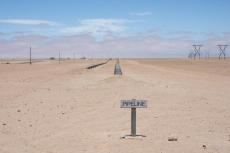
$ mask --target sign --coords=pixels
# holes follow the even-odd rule
[[[139,100],[133,99],[131,100],[121,100],[120,104],[120,108],[147,108],[147,100]]]
[[[139,100],[134,99],[130,100],[121,100],[120,103],[120,107],[123,108],[131,108],[131,135],[126,135],[126,136],[122,138],[125,138],[127,136],[135,137],[139,136],[144,137],[146,136],[140,135],[136,135],[136,108],[147,108],[147,100]]]

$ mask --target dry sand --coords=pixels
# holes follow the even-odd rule
[[[123,73],[122,77],[113,76],[115,61],[111,61],[107,64],[91,70],[86,70],[85,67],[93,63],[102,62],[89,60],[66,61],[59,64],[55,62],[42,62],[31,65],[25,64],[0,64],[0,153],[123,153],[201,153],[205,152],[212,153],[230,153],[230,60],[206,60],[196,61],[176,60],[121,60],[120,62]],[[130,133],[130,110],[119,108],[120,99],[132,99],[132,98],[149,100],[148,109],[137,109],[137,133],[148,137],[135,139],[121,139],[120,137]],[[168,137],[177,137],[177,141],[168,141]]]

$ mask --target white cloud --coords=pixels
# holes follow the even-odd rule
[[[67,57],[72,57],[74,51],[78,57],[84,56],[89,57],[147,57],[151,58],[164,57],[187,57],[188,53],[193,50],[194,38],[187,38],[183,39],[177,36],[168,37],[157,35],[135,35],[127,37],[118,37],[111,35],[108,39],[104,39],[101,41],[96,41],[92,36],[88,35],[55,36],[47,36],[27,34],[17,34],[11,39],[4,39],[4,35],[0,41],[0,57],[28,57],[29,43],[33,44],[32,45],[33,57],[45,57],[58,56],[58,51],[61,51],[62,56]],[[230,35],[228,34],[222,35],[205,37],[202,41],[196,42],[204,45],[201,50],[203,55],[206,51],[210,51],[210,56],[217,56],[218,51],[217,44],[229,44],[230,40]],[[229,50],[227,50],[227,54],[230,55]]]
[[[98,36],[104,36],[111,33],[120,33],[124,31],[125,27],[125,20],[115,19],[86,19],[80,21],[80,25],[73,27],[68,27],[61,30],[62,32],[76,34],[89,34],[97,37]]]
[[[72,56],[74,51],[80,58],[81,56],[94,57],[164,57],[181,56],[187,54],[187,52],[182,52],[189,49],[191,42],[189,41],[180,41],[172,39],[166,39],[161,37],[147,36],[142,37],[138,36],[124,37],[118,37],[116,38],[103,40],[99,42],[89,36],[83,35],[67,36],[45,37],[33,35],[26,36],[18,36],[10,41],[5,42],[0,40],[0,55],[3,57],[12,57],[16,56],[27,57],[28,55],[28,43],[31,42],[34,57],[44,57],[57,56],[60,49],[64,57]]]
[[[148,11],[144,11],[146,12],[133,12],[129,13],[129,15],[136,16],[141,16],[139,17],[143,16],[147,16],[152,15],[152,12]]]
[[[58,25],[58,23],[51,21],[44,20],[40,20],[24,19],[3,19],[5,20],[0,20],[0,23],[9,24],[13,24],[28,25],[41,25],[54,26]]]

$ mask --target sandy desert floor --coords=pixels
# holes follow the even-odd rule
[[[91,70],[86,70],[85,67],[94,63],[102,62],[105,60],[87,60],[65,61],[60,64],[54,61],[39,62],[32,65],[26,64],[0,64],[0,153],[118,153],[214,153],[230,153],[230,60],[202,60],[198,61],[173,59],[155,60],[127,60],[120,60],[123,76],[113,76],[115,60]],[[145,99],[149,101],[147,109],[137,109],[137,133],[148,137],[135,139],[120,139],[125,135],[130,133],[130,109],[120,108],[120,99]],[[168,141],[168,137],[177,137],[177,141]]]

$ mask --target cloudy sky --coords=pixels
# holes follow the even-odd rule
[[[29,45],[32,45],[33,57],[46,57],[57,56],[60,50],[63,56],[70,57],[74,54],[79,57],[85,56],[88,57],[168,57],[186,57],[188,53],[193,50],[192,44],[203,44],[202,51],[203,55],[208,52],[212,55],[217,55],[217,44],[230,44],[230,1],[228,0],[145,0],[48,0],[0,0],[0,57],[28,57]]]

